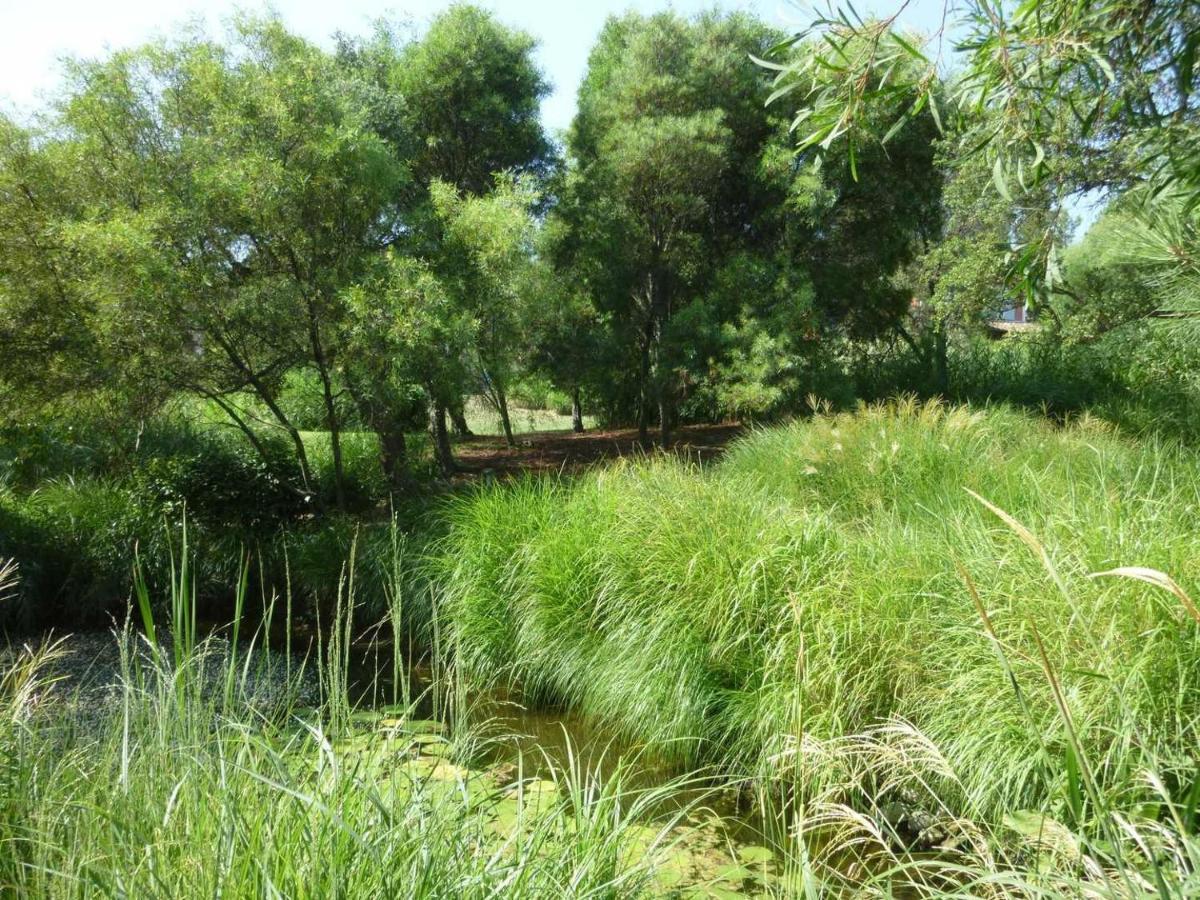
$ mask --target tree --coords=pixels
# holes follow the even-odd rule
[[[517,349],[521,343],[522,306],[531,258],[532,221],[528,212],[534,197],[528,188],[511,179],[501,179],[496,191],[484,197],[460,195],[451,185],[435,181],[431,191],[434,208],[443,232],[435,264],[460,311],[474,322],[474,334],[466,353],[485,395],[499,415],[507,445],[515,445],[507,401],[508,387],[517,364]]]
[[[795,410],[806,394],[818,389],[811,378],[813,366],[823,349],[821,322],[813,285],[806,266],[784,253],[772,255],[746,251],[732,256],[716,274],[706,294],[677,317],[672,324],[675,331],[673,343],[686,349],[685,366],[691,377],[688,405],[693,416],[712,419],[734,416],[744,421],[763,419],[786,410]]]
[[[370,42],[341,41],[340,57],[374,86],[377,128],[411,157],[415,183],[422,200],[431,202],[435,184],[446,184],[466,198],[490,194],[502,173],[536,178],[550,171],[554,152],[539,121],[540,102],[550,88],[533,59],[536,41],[526,33],[502,25],[491,13],[474,6],[457,4],[435,17],[425,34],[416,40],[404,40],[383,24]],[[405,243],[408,252],[426,259],[449,257],[438,245],[446,231],[437,211],[429,207],[413,217]],[[470,434],[463,411],[465,383],[457,389],[448,386],[432,402],[445,408],[432,412],[432,421],[441,422],[449,413],[459,437]],[[496,405],[501,400],[486,378],[479,379],[485,395]]]
[[[778,70],[776,98],[800,99],[795,122],[802,147],[838,152],[853,162],[863,139],[882,134],[885,145],[924,111],[958,117],[962,148],[986,156],[997,192],[1007,198],[1017,191],[1047,186],[1056,205],[1085,189],[1118,193],[1140,183],[1154,186],[1143,194],[1152,208],[1154,196],[1184,192],[1192,203],[1200,186],[1200,152],[1197,140],[1196,54],[1200,43],[1200,7],[1185,0],[1158,3],[1118,0],[1090,3],[1055,0],[1008,5],[988,0],[973,0],[946,10],[945,19],[966,34],[953,45],[963,65],[951,80],[941,78],[941,61],[894,28],[896,16],[865,21],[852,10],[832,7],[793,38],[798,43],[812,38],[816,53],[782,63],[766,63]],[[1057,270],[1057,218],[1050,216],[1042,233],[1027,236],[1013,267],[1030,301],[1044,299],[1053,291]],[[881,132],[865,119],[873,104],[909,92],[916,96]],[[1195,244],[1180,249],[1165,268],[1186,269],[1178,260],[1198,258]],[[1149,223],[1171,220],[1169,209],[1160,214],[1149,208],[1145,217]]]
[[[950,390],[948,348],[951,332],[979,330],[988,319],[998,316],[1008,300],[1007,263],[1024,233],[1042,226],[1048,212],[1045,198],[1039,204],[1035,195],[1026,196],[1027,205],[1019,206],[989,188],[991,173],[983,156],[956,153],[954,141],[943,141],[939,162],[943,184],[936,230],[921,232],[917,255],[897,273],[896,283],[911,300],[909,312],[893,325],[896,334],[928,367],[935,391],[944,395]]]
[[[525,317],[521,327],[528,341],[527,370],[547,378],[557,388],[568,394],[572,404],[572,429],[578,433],[584,431],[582,395],[585,389],[612,375],[603,371],[604,348],[606,331],[598,313],[589,296],[552,264],[556,243],[560,238],[557,228],[559,220],[552,220],[540,231],[538,251],[528,270],[526,303],[522,307]]]
[[[593,302],[608,328],[633,351],[619,369],[636,373],[633,412],[643,435],[654,405],[664,443],[681,408],[698,416],[764,415],[782,408],[816,377],[814,358],[821,335],[838,328],[869,337],[894,329],[907,316],[911,298],[894,276],[919,253],[922,237],[939,232],[941,178],[935,162],[936,123],[929,112],[891,144],[864,143],[854,159],[818,158],[815,152],[796,153],[784,119],[764,105],[770,96],[765,71],[746,64],[746,54],[765,55],[782,37],[748,16],[707,14],[689,20],[666,14],[645,18],[634,15],[609,20],[592,54],[568,142],[569,168],[555,186],[560,236],[552,259]],[[869,120],[883,123],[917,95],[911,89],[868,110]],[[813,56],[814,48],[801,44],[792,53]],[[622,393],[626,384],[615,379],[610,390]]]
[[[1135,197],[1122,197],[1109,206],[1080,241],[1063,251],[1061,279],[1056,283],[1049,307],[1064,339],[1087,344],[1118,328],[1149,318],[1185,320],[1192,318],[1200,291],[1200,268],[1195,261],[1176,259],[1177,248],[1195,242],[1196,217],[1176,198],[1173,221],[1167,220],[1170,198],[1165,198],[1153,206],[1158,220],[1146,221],[1146,207]]]
[[[746,52],[762,51],[778,37],[749,16],[708,14],[689,21],[669,13],[646,18],[632,14],[608,20],[591,57],[568,141],[572,167],[560,185],[558,214],[568,235],[563,239],[558,264],[568,266],[599,308],[634,347],[638,431],[646,437],[651,407],[657,407],[661,441],[668,442],[676,412],[679,380],[676,355],[668,341],[673,317],[699,296],[722,256],[741,243],[771,240],[754,229],[771,195],[758,180],[759,156],[774,127],[762,107],[764,79],[744,63]]]
[[[552,162],[552,150],[540,122],[540,102],[551,89],[532,58],[538,42],[526,33],[501,25],[492,14],[472,5],[455,5],[435,18],[423,38],[401,49],[389,74],[390,87],[404,98],[403,119],[405,130],[421,138],[414,161],[414,172],[419,182],[427,186],[436,181],[446,182],[463,194],[483,195],[492,191],[497,173],[543,175]]]
[[[45,265],[72,272],[60,306],[74,317],[120,366],[122,377],[162,395],[181,390],[206,398],[221,408],[265,457],[256,412],[241,400],[249,391],[295,447],[301,490],[312,491],[312,475],[303,438],[276,400],[281,380],[290,368],[311,367],[321,384],[334,465],[336,503],[344,503],[338,368],[342,358],[343,291],[366,272],[372,258],[401,234],[407,169],[389,144],[370,129],[355,85],[330,56],[286,31],[278,21],[240,19],[227,46],[193,36],[114,54],[106,60],[73,63],[66,95],[34,144],[71,183],[77,200],[57,209],[52,231],[58,238]],[[6,296],[33,296],[36,279],[22,276],[21,285],[6,289]],[[38,213],[29,205],[24,220],[32,225]]]
[[[64,233],[63,223],[80,213],[80,197],[69,147],[45,138],[0,116],[0,349],[0,383],[5,399],[0,416],[17,416],[19,406],[29,412],[61,398],[89,391],[97,383],[111,383],[112,360],[91,325],[94,309],[79,293],[74,278],[79,265],[74,248]]]
[[[377,375],[377,383],[403,386],[416,384],[423,393],[437,465],[445,477],[454,473],[455,467],[446,426],[444,398],[461,384],[460,362],[474,337],[475,323],[454,299],[428,262],[390,251],[369,279],[350,288],[345,295],[355,320],[351,345],[356,354],[386,369]]]

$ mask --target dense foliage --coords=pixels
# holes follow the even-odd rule
[[[416,503],[431,475],[455,476],[454,440],[470,433],[464,410],[481,398],[514,446],[513,401],[560,406],[575,425],[637,426],[645,443],[653,420],[665,445],[679,424],[730,419],[764,421],[896,395],[1006,401],[1065,415],[1088,408],[1137,433],[1160,432],[1195,440],[1194,219],[1184,153],[1193,115],[1190,18],[1152,15],[1099,56],[1063,49],[1077,37],[1095,49],[1128,17],[1119,3],[1080,13],[1055,4],[1049,17],[976,8],[963,73],[946,78],[893,22],[830,16],[792,40],[745,13],[624,15],[610,18],[595,41],[563,147],[547,139],[537,109],[549,86],[533,60],[536,41],[477,8],[455,4],[419,33],[382,21],[367,36],[338,35],[330,52],[289,32],[280,19],[237,18],[222,39],[187,30],[160,42],[71,63],[55,100],[26,122],[0,121],[0,505],[13,525],[0,535],[0,552],[25,557],[32,608],[61,610],[68,596],[91,618],[125,602],[131,570],[121,548],[155,559],[161,522],[191,516],[198,540],[258,547],[297,527],[317,530],[331,513],[373,517]],[[1103,186],[1113,199],[1086,237],[1053,258],[1030,332],[989,344],[993,320],[1021,303],[1034,248],[1070,234],[1062,202],[1075,189]],[[1058,101],[1031,92],[1027,76],[987,93],[1000,33],[1020,46],[1022,70],[1071,87]],[[1089,132],[1069,117],[1086,99],[1097,111]],[[1151,172],[1152,148],[1168,148],[1169,174]],[[1023,140],[1038,151],[1014,180]]]
[[[1187,135],[1192,134],[1195,35],[1187,15],[1139,17],[1117,2],[1079,13],[1057,3],[1006,15],[986,4],[968,10],[964,72],[944,79],[916,36],[899,33],[893,23],[832,14],[791,40],[747,14],[628,14],[608,20],[593,49],[560,160],[537,119],[548,84],[533,62],[534,40],[471,6],[452,6],[418,36],[384,22],[366,37],[339,36],[332,54],[289,33],[279,19],[237,19],[224,41],[195,33],[73,64],[55,102],[28,123],[3,120],[0,144],[0,302],[5,420],[70,422],[79,404],[101,405],[126,422],[150,422],[183,394],[205,399],[241,433],[280,485],[317,506],[351,506],[343,443],[353,430],[371,431],[391,491],[412,490],[410,437],[428,424],[439,471],[454,473],[451,433],[468,434],[463,398],[484,396],[513,442],[508,393],[520,382],[546,379],[572,403],[580,428],[585,407],[610,424],[657,425],[664,444],[680,421],[776,417],[811,409],[810,394],[840,403],[859,395],[854,360],[890,346],[915,364],[896,389],[963,396],[952,358],[1006,308],[1040,298],[1042,323],[1058,342],[1087,342],[1149,316],[1183,315],[1194,299],[1194,206],[1187,198]],[[1073,191],[1100,186],[1115,197],[1092,236],[1066,256],[1046,249],[1069,234],[1062,203]],[[317,484],[305,431],[326,434],[333,471],[328,485]],[[1037,273],[1038,297],[1023,296],[1013,277]],[[1064,89],[1056,100],[1034,90],[1033,75]],[[1008,54],[1022,73],[994,68],[995,55]],[[784,111],[795,97],[804,105],[794,122]]]
[[[549,88],[532,37],[472,5],[453,4],[419,30],[388,21],[323,46],[293,34],[279,17],[236,17],[221,37],[186,28],[163,40],[70,63],[46,107],[21,121],[0,115],[0,625],[23,644],[33,629],[123,625],[98,694],[70,671],[71,646],[0,653],[0,893],[55,895],[673,896],[693,890],[783,895],[1192,897],[1200,867],[1200,614],[1193,599],[1200,579],[1200,192],[1195,3],[968,0],[934,36],[835,9],[790,37],[746,13],[628,13],[607,19],[588,58],[573,123],[556,144],[539,119]],[[517,702],[597,728],[621,762],[584,764],[567,742],[564,768],[530,781],[523,759],[482,770]],[[709,798],[755,832],[753,845],[695,821]],[[1106,204],[1085,234],[1069,212],[1084,193]],[[632,760],[663,787],[634,791],[624,766]],[[352,714],[352,692],[389,706]],[[563,463],[558,477],[512,474]],[[636,454],[585,473],[598,456]]]

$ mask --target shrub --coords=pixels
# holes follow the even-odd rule
[[[384,477],[380,463],[378,437],[372,432],[343,432],[340,437],[343,458],[344,488],[347,509],[354,511],[366,511],[385,501],[389,494],[390,488]],[[306,445],[314,477],[316,494],[330,504],[335,494],[334,486],[335,482],[331,446],[326,432],[315,432],[306,436]]]
[[[13,612],[27,622],[54,622],[105,625],[108,615],[120,611],[129,600],[135,548],[153,570],[161,554],[166,536],[152,509],[143,505],[127,487],[105,479],[54,480],[21,497],[10,491],[0,492],[0,554],[15,558],[21,566],[21,609]]]
[[[51,422],[40,424],[9,424],[0,429],[0,483],[30,487],[46,479],[76,474],[84,475],[98,473],[112,450],[107,440],[86,442],[87,428],[81,423],[77,425]]]
[[[195,428],[178,426],[170,432],[171,444],[165,446],[160,436],[148,443],[142,461],[132,472],[131,480],[137,493],[169,519],[179,521],[185,516],[208,525],[252,529],[283,521],[311,508],[311,502],[306,502],[297,484],[288,480],[285,474],[295,469],[291,448],[279,439],[263,438],[269,456],[266,460],[240,436]]]
[[[571,397],[565,392],[556,388],[550,380],[544,376],[527,374],[509,388],[509,401],[514,405],[537,410],[552,410],[560,415],[570,415],[572,407]]]

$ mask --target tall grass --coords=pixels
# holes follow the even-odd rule
[[[1200,582],[1200,460],[1190,451],[1149,439],[1135,443],[1088,416],[1060,426],[1020,413],[901,401],[751,434],[708,470],[665,457],[623,462],[574,481],[534,480],[484,488],[449,503],[445,535],[430,549],[411,545],[395,524],[371,535],[388,564],[372,566],[392,648],[407,648],[415,635],[433,646],[436,704],[453,730],[443,756],[427,758],[411,717],[414,686],[393,673],[397,721],[366,734],[349,706],[349,654],[364,615],[354,534],[321,649],[307,663],[284,651],[287,684],[307,665],[320,669],[323,709],[300,711],[289,692],[269,707],[253,696],[251,668],[281,661],[199,638],[191,566],[174,568],[164,628],[147,587],[137,593],[148,640],[125,632],[125,675],[115,704],[86,728],[42,702],[54,647],[28,653],[7,667],[0,693],[0,890],[35,896],[654,896],[669,892],[658,871],[677,830],[653,816],[686,786],[673,780],[647,793],[629,791],[623,768],[603,780],[576,759],[554,770],[554,785],[497,784],[460,763],[482,737],[471,725],[472,698],[492,685],[518,689],[528,703],[566,707],[603,722],[652,760],[720,776],[763,819],[786,862],[779,895],[1050,896],[1193,896],[1200,888],[1200,619],[1194,586]],[[203,680],[212,658],[225,667],[214,691]]]
[[[15,592],[18,578],[18,564],[13,560],[0,558],[0,603],[9,600]]]
[[[146,630],[119,633],[123,676],[114,700],[85,722],[71,716],[72,705],[49,695],[59,644],[27,648],[0,669],[0,895],[36,897],[602,897],[650,895],[660,861],[672,845],[671,829],[686,809],[667,822],[654,817],[676,785],[632,791],[622,770],[603,780],[583,764],[554,769],[549,779],[501,781],[451,761],[455,747],[472,740],[462,733],[437,756],[428,756],[428,740],[400,709],[381,731],[357,728],[345,706],[346,674],[354,598],[349,568],[328,645],[318,654],[325,702],[319,711],[298,709],[289,691],[265,707],[251,688],[250,667],[279,667],[285,661],[237,647],[236,636],[199,638],[187,565],[181,559],[172,588],[167,623],[156,622],[144,584],[137,593]],[[298,683],[289,658],[288,685]]]
[[[889,803],[1018,837],[1021,817],[1043,816],[1122,860],[1130,828],[1169,829],[1177,845],[1191,840],[1192,819],[1175,828],[1169,808],[1194,809],[1200,717],[1200,630],[1179,596],[1135,580],[1088,576],[1132,564],[1170,573],[1183,585],[1200,582],[1200,463],[1192,453],[1152,440],[1134,444],[1088,416],[1061,427],[1006,409],[975,410],[904,401],[754,434],[708,472],[665,459],[617,466],[572,484],[537,481],[482,492],[455,504],[439,561],[458,660],[476,679],[518,685],[533,700],[562,704],[606,721],[684,767],[708,761],[777,792],[784,783],[791,808],[856,810],[873,828]]]

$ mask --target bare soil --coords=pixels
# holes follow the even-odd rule
[[[508,448],[501,436],[476,436],[459,440],[455,447],[455,455],[461,470],[460,480],[474,480],[484,477],[511,477],[524,472],[576,474],[599,463],[623,457],[638,457],[665,452],[690,460],[705,463],[719,456],[728,443],[743,432],[743,425],[729,424],[683,426],[676,430],[673,441],[665,451],[655,443],[641,445],[636,429],[590,430],[580,433],[565,431],[535,432],[517,435],[514,447]]]

